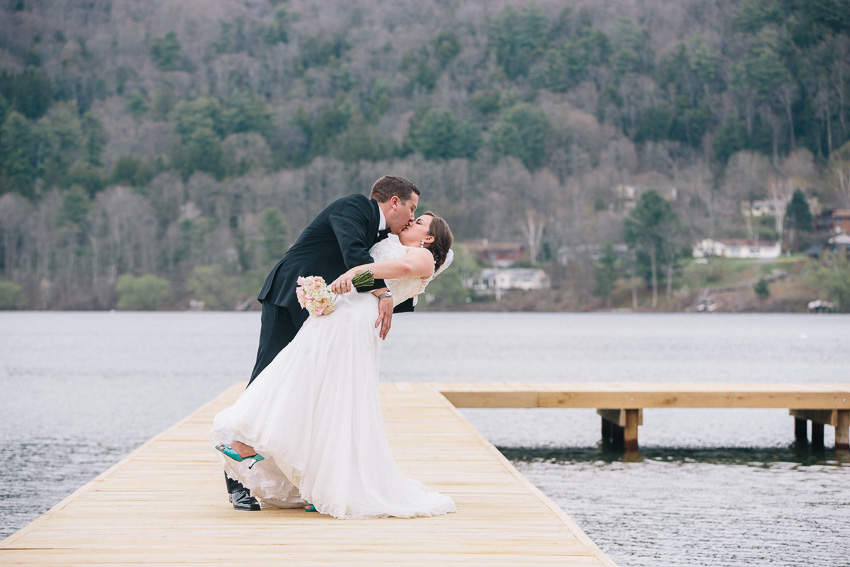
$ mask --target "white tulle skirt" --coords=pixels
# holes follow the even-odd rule
[[[379,398],[378,377],[381,342],[374,325],[378,314],[377,299],[370,293],[351,293],[342,298],[333,314],[307,320],[295,338],[256,378],[234,405],[216,415],[210,437],[214,444],[240,441],[254,447],[265,459],[249,469],[246,462],[239,463],[221,455],[227,475],[242,482],[265,507],[294,507],[312,503],[319,512],[339,518],[416,517],[437,515],[457,511],[451,498],[428,490],[419,482],[405,478],[394,461],[386,436]]]

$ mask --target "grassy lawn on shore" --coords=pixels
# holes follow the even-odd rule
[[[790,274],[798,263],[805,262],[807,258],[801,254],[797,254],[770,260],[753,259],[741,259],[715,258],[711,265],[698,263],[694,260],[690,260],[682,268],[681,284],[693,290],[698,290],[703,288],[728,287],[753,279],[771,275],[774,270],[783,270]]]

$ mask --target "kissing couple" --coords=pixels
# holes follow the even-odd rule
[[[256,363],[247,389],[233,405],[216,415],[210,437],[221,455],[231,502],[237,510],[260,510],[261,505],[282,508],[302,507],[341,519],[432,516],[457,511],[454,502],[447,496],[427,490],[421,483],[404,477],[394,461],[387,438],[380,406],[378,382],[381,344],[390,329],[393,312],[412,311],[415,297],[451,262],[452,233],[446,221],[431,211],[415,217],[421,190],[400,176],[385,176],[375,181],[369,198],[356,194],[333,201],[311,222],[270,273],[258,297],[262,305],[260,340]],[[319,276],[331,282],[331,292],[341,295],[332,314],[311,318],[295,297],[298,277]],[[375,276],[374,287],[355,289],[351,279],[368,270]]]

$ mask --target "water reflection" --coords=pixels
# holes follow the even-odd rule
[[[765,565],[792,567],[803,565],[843,566],[850,550],[850,502],[845,491],[850,474],[850,456],[846,452],[788,445],[780,447],[684,447],[650,447],[631,457],[599,446],[564,448],[504,447],[500,449],[528,479],[567,512],[604,551],[621,565],[633,567],[671,567]]]
[[[634,462],[657,461],[676,464],[704,463],[708,464],[748,466],[765,468],[776,466],[785,468],[821,466],[850,466],[850,451],[835,450],[831,448],[814,448],[809,445],[793,444],[781,448],[771,447],[766,448],[728,447],[704,448],[682,447],[653,447],[634,453],[627,454],[620,450],[601,444],[595,447],[567,447],[563,448],[543,447],[497,447],[510,461],[527,463],[546,462],[557,464],[575,464],[579,463],[605,465],[621,462]]]

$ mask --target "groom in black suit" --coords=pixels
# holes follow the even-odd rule
[[[398,234],[413,221],[420,191],[413,183],[399,176],[384,176],[376,181],[371,190],[370,198],[357,194],[336,200],[323,210],[304,230],[294,244],[270,272],[258,296],[262,306],[260,339],[256,362],[248,386],[294,337],[309,315],[298,303],[295,291],[299,276],[322,276],[328,283],[352,267],[373,262],[368,250],[379,240],[386,237],[388,233]],[[393,300],[382,280],[377,280],[369,291],[379,297],[379,314],[376,324],[383,340],[389,331],[393,312]],[[260,510],[258,502],[243,485],[225,475],[231,502],[236,510]],[[396,311],[413,311],[412,300],[397,306]]]

